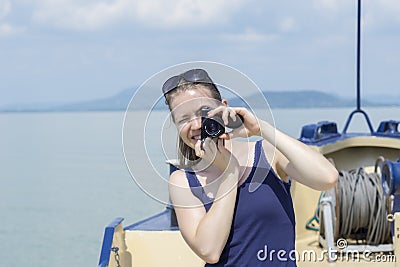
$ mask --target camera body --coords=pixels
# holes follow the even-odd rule
[[[201,140],[204,141],[207,137],[214,138],[218,137],[224,133],[225,133],[225,126],[221,116],[219,115],[212,117],[208,117],[207,115],[210,110],[211,112],[211,108],[206,106],[201,108]],[[228,125],[225,125],[229,128],[237,128],[241,126],[242,124],[243,119],[241,115],[236,114],[236,121],[233,121],[229,116],[228,119]]]

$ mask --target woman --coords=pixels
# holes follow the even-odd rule
[[[201,69],[193,69],[169,79],[163,84],[163,92],[174,122],[179,132],[179,156],[181,168],[171,174],[169,187],[170,197],[175,209],[180,230],[184,239],[194,252],[206,262],[206,266],[295,266],[296,262],[289,253],[294,250],[295,234],[295,222],[290,190],[291,178],[316,190],[326,190],[335,185],[338,175],[336,169],[321,155],[302,143],[277,130],[265,121],[260,120],[246,108],[229,108],[226,100],[221,98],[219,91],[206,72]],[[202,138],[201,111],[203,107],[209,108],[208,117],[220,116],[226,125],[230,119],[235,121],[241,116],[243,126],[214,138]],[[255,142],[239,142],[232,139],[239,137],[249,137],[260,136],[262,140]],[[255,191],[250,189],[251,185],[256,179],[258,183]]]

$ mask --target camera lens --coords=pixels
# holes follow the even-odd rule
[[[220,136],[225,131],[225,127],[219,122],[214,118],[208,118],[204,120],[203,124],[204,130],[208,137],[210,137],[214,138]]]
[[[212,132],[213,133],[218,131],[218,128],[215,122],[211,122],[209,125],[209,132]]]

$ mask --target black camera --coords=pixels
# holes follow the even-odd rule
[[[209,111],[211,111],[210,107],[205,106],[201,108],[201,140],[204,141],[207,137],[214,138],[218,137],[224,133],[225,133],[225,126],[221,116],[219,115],[212,117],[208,117],[207,115]],[[228,123],[226,126],[229,128],[237,128],[241,126],[242,124],[243,119],[241,115],[237,114],[236,115],[236,121],[233,121],[229,116],[228,119]]]

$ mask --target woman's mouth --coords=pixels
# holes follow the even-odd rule
[[[200,140],[201,139],[201,135],[195,135],[191,137],[192,139],[196,140]]]

